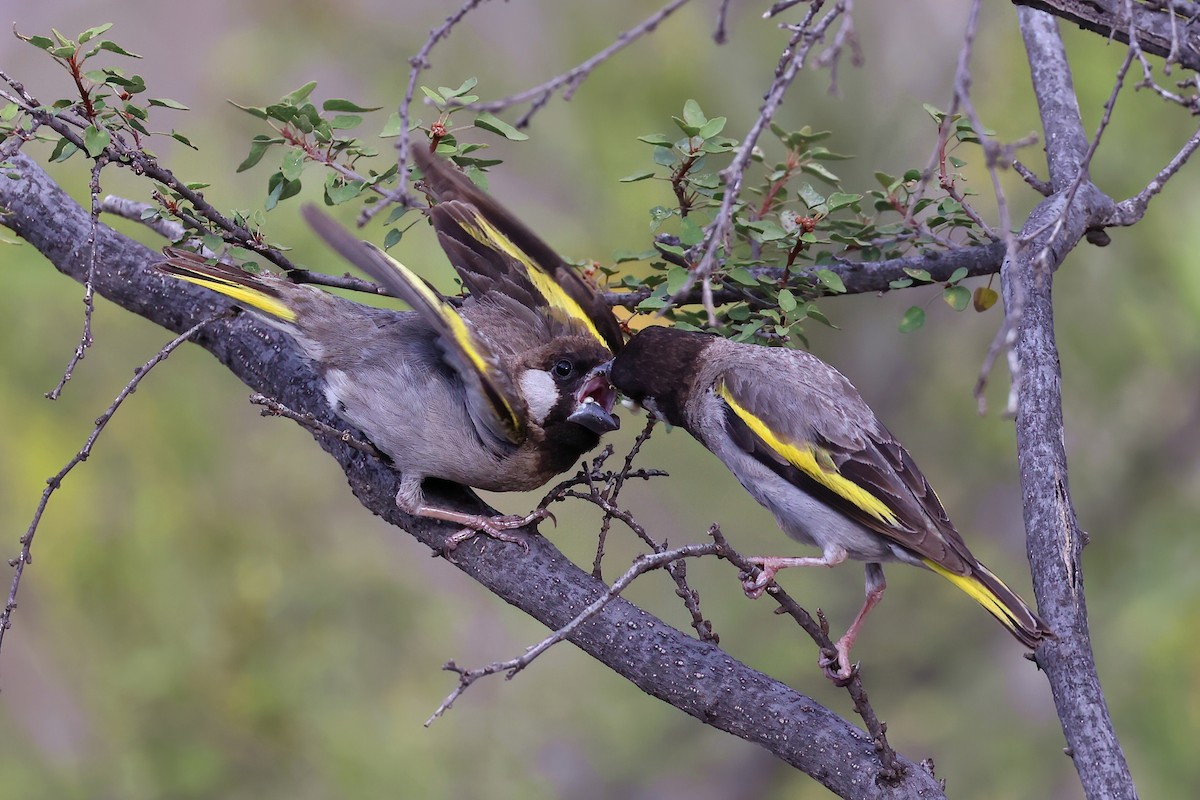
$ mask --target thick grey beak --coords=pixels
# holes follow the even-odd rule
[[[582,426],[599,435],[619,429],[620,421],[611,413],[616,399],[616,391],[611,385],[608,378],[611,361],[593,370],[576,395],[576,410],[568,417],[568,421]]]

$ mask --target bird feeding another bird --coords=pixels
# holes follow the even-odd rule
[[[843,682],[852,676],[850,651],[868,613],[882,598],[886,585],[881,564],[896,561],[923,567],[941,575],[978,602],[1030,650],[1053,633],[1044,621],[1018,596],[973,556],[909,453],[884,426],[846,378],[830,365],[803,351],[736,343],[716,336],[655,326],[637,333],[615,357],[609,377],[618,390],[670,424],[685,429],[724,463],[754,499],[770,511],[790,538],[822,549],[821,557],[755,557],[762,573],[744,583],[746,594],[758,598],[782,568],[801,566],[834,566],[848,559],[866,562],[866,598],[860,611],[836,645],[837,658],[820,662],[830,677]]]
[[[269,274],[253,274],[185,251],[168,249],[162,272],[231,297],[261,319],[291,335],[318,369],[332,410],[364,433],[402,474],[396,504],[404,513],[452,522],[464,528],[446,541],[448,550],[477,532],[508,541],[521,541],[507,532],[547,516],[545,509],[525,516],[481,516],[433,506],[425,500],[421,483],[429,476],[488,491],[528,491],[576,465],[578,459],[597,445],[602,434],[620,427],[611,410],[616,396],[606,377],[613,350],[601,331],[621,337],[615,319],[592,318],[583,309],[601,309],[589,286],[575,274],[570,294],[557,283],[570,268],[544,243],[442,160],[426,153],[417,160],[427,176],[436,175],[443,192],[478,201],[450,200],[431,208],[430,216],[442,246],[470,293],[458,309],[403,265],[370,243],[360,241],[313,205],[302,209],[306,220],[330,246],[415,310],[403,313],[364,306],[315,288]]]

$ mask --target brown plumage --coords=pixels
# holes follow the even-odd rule
[[[363,306],[315,288],[270,275],[256,275],[220,264],[212,265],[193,253],[169,249],[162,271],[228,295],[292,335],[321,372],[331,407],[389,456],[403,477],[396,504],[407,513],[460,523],[465,531],[447,540],[450,548],[476,531],[509,540],[503,531],[527,524],[545,514],[522,517],[479,517],[427,505],[420,487],[424,478],[435,477],[490,491],[530,491],[575,465],[580,457],[598,444],[600,434],[619,426],[611,412],[614,396],[605,374],[611,350],[585,326],[551,312],[520,283],[520,268],[506,252],[477,243],[469,252],[451,236],[441,238],[454,267],[463,271],[464,281],[488,289],[468,296],[458,310],[384,252],[354,237],[314,207],[306,207],[303,214],[327,243],[415,308],[413,312],[394,312]]]
[[[755,499],[771,511],[789,537],[822,548],[822,557],[753,559],[764,568],[758,579],[746,583],[747,594],[758,597],[782,567],[815,565],[832,566],[848,558],[866,562],[867,598],[861,611],[838,644],[839,680],[851,676],[849,653],[866,614],[881,599],[885,586],[881,563],[895,560],[931,569],[951,581],[992,613],[1014,637],[1031,649],[1053,633],[1034,611],[972,555],[938,498],[908,452],[883,425],[846,378],[822,360],[802,351],[740,344],[709,335],[652,326],[635,336],[615,359],[610,376],[616,388],[688,432],[722,460]]]

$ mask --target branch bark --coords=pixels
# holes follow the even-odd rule
[[[875,779],[881,767],[869,736],[807,696],[739,662],[715,645],[694,639],[623,599],[616,599],[568,638],[577,646],[648,693],[709,725],[760,745],[844,798],[940,798],[945,794],[931,773],[908,759],[897,760],[904,774],[892,784]],[[453,564],[503,599],[554,630],[568,623],[577,611],[601,596],[609,588],[567,560],[548,540],[532,536],[529,551],[489,540],[455,551]],[[255,324],[247,315],[206,326],[193,338],[249,387],[337,428],[345,426],[328,411],[318,378],[288,337]],[[13,166],[0,173],[0,221],[43,253],[58,270],[80,282],[87,273],[87,250],[78,245],[88,236],[89,216],[30,158],[20,153],[9,159]],[[96,234],[95,290],[109,300],[172,331],[181,332],[225,307],[209,293],[168,279],[149,270],[158,255],[101,224]],[[399,476],[382,462],[336,439],[321,437],[317,442],[342,465],[354,494],[364,506],[437,551],[455,527],[403,515],[393,503]],[[492,513],[472,492],[431,481],[426,493],[440,505],[475,513]]]
[[[1040,646],[1035,659],[1047,675],[1072,758],[1088,798],[1135,798],[1136,790],[1108,711],[1091,652],[1081,558],[1084,536],[1078,526],[1069,490],[1061,396],[1061,369],[1053,324],[1052,281],[1055,270],[1091,229],[1112,214],[1115,204],[1081,173],[1088,147],[1072,85],[1069,65],[1055,19],[1039,11],[1021,7],[1018,12],[1044,128],[1052,193],[1026,220],[1016,257],[1006,262],[1001,272],[1007,310],[1019,313],[1016,324],[1017,442],[1028,550],[1039,609],[1059,638]]]

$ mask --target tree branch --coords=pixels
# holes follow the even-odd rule
[[[619,597],[569,637],[574,644],[643,690],[711,726],[760,745],[841,796],[860,798],[937,798],[945,795],[929,772],[907,759],[897,759],[903,774],[894,784],[875,781],[881,766],[870,737],[807,696],[739,662],[714,645],[694,639]],[[453,564],[501,598],[555,630],[567,624],[576,612],[606,593],[608,587],[571,563],[549,541],[531,535],[529,552],[490,540],[455,552]],[[324,400],[319,379],[288,337],[257,325],[248,315],[214,323],[193,337],[244,383],[292,408],[341,429]],[[227,306],[210,293],[163,277],[148,269],[159,258],[150,250],[102,225],[97,232],[95,290],[113,302],[170,330],[182,331]],[[87,273],[86,257],[75,244],[87,237],[89,216],[28,157],[18,154],[0,177],[0,207],[9,211],[0,220],[44,254],[59,270],[79,281]],[[393,501],[400,477],[384,463],[336,439],[322,436],[317,442],[343,466],[353,492],[363,505],[437,551],[457,527],[401,514]],[[491,511],[466,489],[427,481],[426,494],[436,504],[477,514]]]
[[[1086,795],[1090,798],[1134,798],[1137,794],[1105,703],[1091,650],[1081,559],[1083,540],[1070,498],[1061,397],[1061,371],[1053,324],[1052,273],[1091,228],[1111,214],[1114,204],[1087,179],[1079,180],[1088,146],[1076,106],[1065,51],[1053,17],[1022,7],[1018,13],[1044,126],[1053,195],[1041,202],[1025,223],[1018,255],[1005,263],[1002,274],[1006,306],[1019,305],[1022,313],[1016,322],[1017,440],[1029,558],[1040,611],[1059,638],[1043,644],[1035,653],[1036,662],[1046,672],[1068,745]]]

